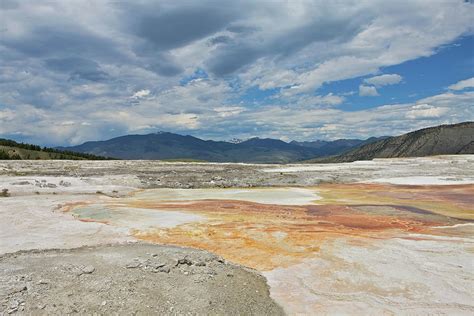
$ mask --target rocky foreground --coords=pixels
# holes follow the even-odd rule
[[[0,257],[0,314],[4,315],[16,313],[40,315],[55,314],[138,314],[167,314],[186,315],[207,314],[280,315],[284,312],[270,297],[265,278],[251,270],[231,264],[218,257],[207,252],[182,248],[140,244],[112,245],[93,247],[83,247],[70,250],[43,250],[19,252],[12,254],[7,254]]]

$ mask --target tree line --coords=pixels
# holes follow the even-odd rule
[[[47,147],[42,147],[38,145],[29,144],[25,143],[19,143],[15,141],[7,139],[0,138],[0,146],[4,146],[15,147],[23,149],[44,152],[49,153],[56,154],[55,157],[51,156],[51,159],[80,159],[80,158],[88,160],[110,160],[115,159],[110,157],[104,157],[86,153],[80,153],[67,150],[61,150],[53,148]],[[4,159],[6,160],[11,159],[16,160],[22,158],[17,154],[10,155],[3,150],[0,150],[0,160]]]

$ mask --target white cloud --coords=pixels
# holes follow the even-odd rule
[[[51,145],[63,143],[77,143],[97,139],[99,135],[106,135],[105,138],[131,133],[145,133],[166,130],[190,134],[205,138],[218,139],[229,139],[229,135],[243,139],[253,136],[303,140],[349,138],[363,138],[371,136],[396,135],[434,125],[474,120],[474,92],[446,93],[436,95],[407,104],[383,105],[375,108],[355,111],[346,111],[332,107],[290,106],[271,104],[263,107],[247,108],[242,112],[239,106],[223,106],[222,85],[203,81],[198,86],[173,88],[162,93],[152,100],[147,100],[133,107],[133,112],[129,107],[109,104],[107,98],[84,111],[80,108],[71,112],[59,112],[52,109],[37,109],[28,105],[21,105],[13,109],[7,108],[0,112],[0,134],[19,134],[33,143],[48,137]],[[180,98],[180,103],[188,106],[175,109],[166,105],[170,100]],[[209,93],[205,96],[212,110],[207,110],[199,99],[199,91]],[[73,125],[58,125],[58,122],[79,122]],[[12,110],[24,115],[12,115]],[[90,125],[78,124],[87,121]],[[21,132],[17,127],[22,126]]]
[[[412,106],[407,113],[406,116],[409,119],[432,119],[441,117],[444,114],[449,110],[448,108],[438,107],[433,106],[426,104],[418,104],[413,106]]]
[[[376,88],[373,86],[360,85],[359,88],[359,95],[362,96],[377,96],[379,95]]]
[[[449,86],[448,89],[453,90],[462,90],[468,88],[474,88],[474,77],[468,79],[460,81],[454,84]]]
[[[307,66],[302,68],[292,67],[298,71],[291,71],[279,69],[279,64],[262,61],[265,65],[255,64],[256,69],[251,69],[255,82],[261,86],[282,87],[297,85],[297,89],[286,90],[288,93],[297,94],[304,92],[309,92],[320,87],[323,83],[352,78],[376,73],[383,67],[399,64],[405,61],[428,56],[435,54],[439,46],[450,42],[460,35],[472,32],[473,28],[471,17],[474,13],[474,6],[461,2],[438,2],[427,4],[423,1],[414,0],[402,2],[385,2],[361,1],[352,3],[346,14],[353,14],[354,19],[361,9],[372,18],[371,22],[362,27],[360,32],[353,37],[344,42],[330,43],[313,43],[293,56],[293,60],[284,59],[285,62],[294,66],[300,66],[299,62]],[[338,6],[337,2],[332,2]]]
[[[63,126],[69,126],[77,124],[73,121],[63,121],[65,122],[61,122],[60,125]]]
[[[134,93],[131,98],[135,99],[139,99],[144,98],[150,95],[150,90],[146,89],[142,89],[144,90],[140,90]]]
[[[365,79],[364,82],[368,84],[373,85],[377,87],[388,85],[399,84],[402,80],[402,76],[401,76],[397,74],[383,74],[385,75],[376,76],[369,78]]]
[[[329,93],[325,95],[296,95],[288,94],[290,95],[283,94],[277,95],[273,97],[274,100],[282,102],[283,101],[288,102],[293,108],[302,107],[313,108],[317,107],[334,106],[342,104],[345,100],[345,97],[343,96],[336,95],[332,93]]]
[[[331,105],[329,106],[339,105],[343,103],[345,99],[345,98],[341,96],[335,95],[332,93],[328,93],[327,95],[321,96],[314,96],[310,98],[311,102],[316,105]]]
[[[221,117],[228,117],[237,115],[246,110],[244,109],[246,108],[234,106],[232,107],[220,107],[214,108],[214,111]]]
[[[279,106],[268,106],[258,111],[242,113],[240,120],[253,127],[253,122],[259,121],[261,127],[257,130],[261,136],[269,135],[271,131],[279,131],[273,136],[285,135],[292,139],[303,140],[348,138],[365,138],[371,136],[397,135],[418,129],[441,124],[447,124],[474,120],[474,114],[472,110],[474,103],[474,91],[457,94],[449,93],[440,94],[419,100],[416,103],[384,105],[374,108],[350,112],[332,108],[310,108],[294,111],[290,108]],[[238,134],[238,138],[246,138],[247,134]]]
[[[4,110],[0,110],[0,121],[5,121],[3,122],[9,121],[14,119],[16,115],[15,114],[16,112],[10,109],[6,109]]]

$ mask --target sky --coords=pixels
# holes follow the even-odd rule
[[[142,134],[165,131],[218,140],[243,139],[257,136],[291,140],[358,138],[400,134],[428,126],[474,120],[474,2],[469,0],[409,0],[255,1],[175,1],[124,1],[76,0],[60,1],[0,0],[0,137],[44,145],[73,145],[92,140],[102,140],[126,134]]]

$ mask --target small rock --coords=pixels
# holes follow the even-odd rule
[[[12,300],[9,305],[9,309],[7,311],[8,314],[11,314],[19,310],[20,306],[23,301],[16,300]]]
[[[69,307],[68,306],[65,312],[67,315],[76,313],[78,312],[76,308],[73,306]]]
[[[217,272],[215,270],[211,269],[207,269],[204,271],[202,272],[210,276],[216,276],[217,274]]]
[[[25,285],[20,285],[22,284],[14,286],[11,290],[10,293],[10,294],[19,293],[24,291],[27,290],[27,286]]]
[[[194,280],[194,283],[202,283],[206,281],[208,279],[205,276],[201,275],[197,275]]]
[[[94,272],[95,270],[95,268],[94,267],[89,265],[90,266],[86,266],[82,268],[82,272],[85,274],[90,274]]]
[[[101,306],[105,306],[107,303],[107,301],[102,301]]]
[[[162,263],[158,263],[151,265],[152,271],[153,272],[161,272],[158,270],[162,268],[165,267],[166,264]]]
[[[135,268],[139,268],[141,265],[141,263],[137,261],[133,261],[135,262],[128,263],[126,266],[126,268],[130,269]]]
[[[159,272],[168,273],[170,272],[170,268],[168,267],[164,267],[160,268],[156,271]]]
[[[64,187],[70,187],[71,185],[71,183],[66,181],[61,180],[59,183],[59,185],[63,186]]]
[[[188,260],[190,259],[184,258],[183,259],[179,259],[177,262],[177,265],[185,264],[189,266],[192,265],[192,261]]]
[[[20,182],[15,182],[11,184],[13,185],[27,185],[32,184],[28,181],[18,181]]]

